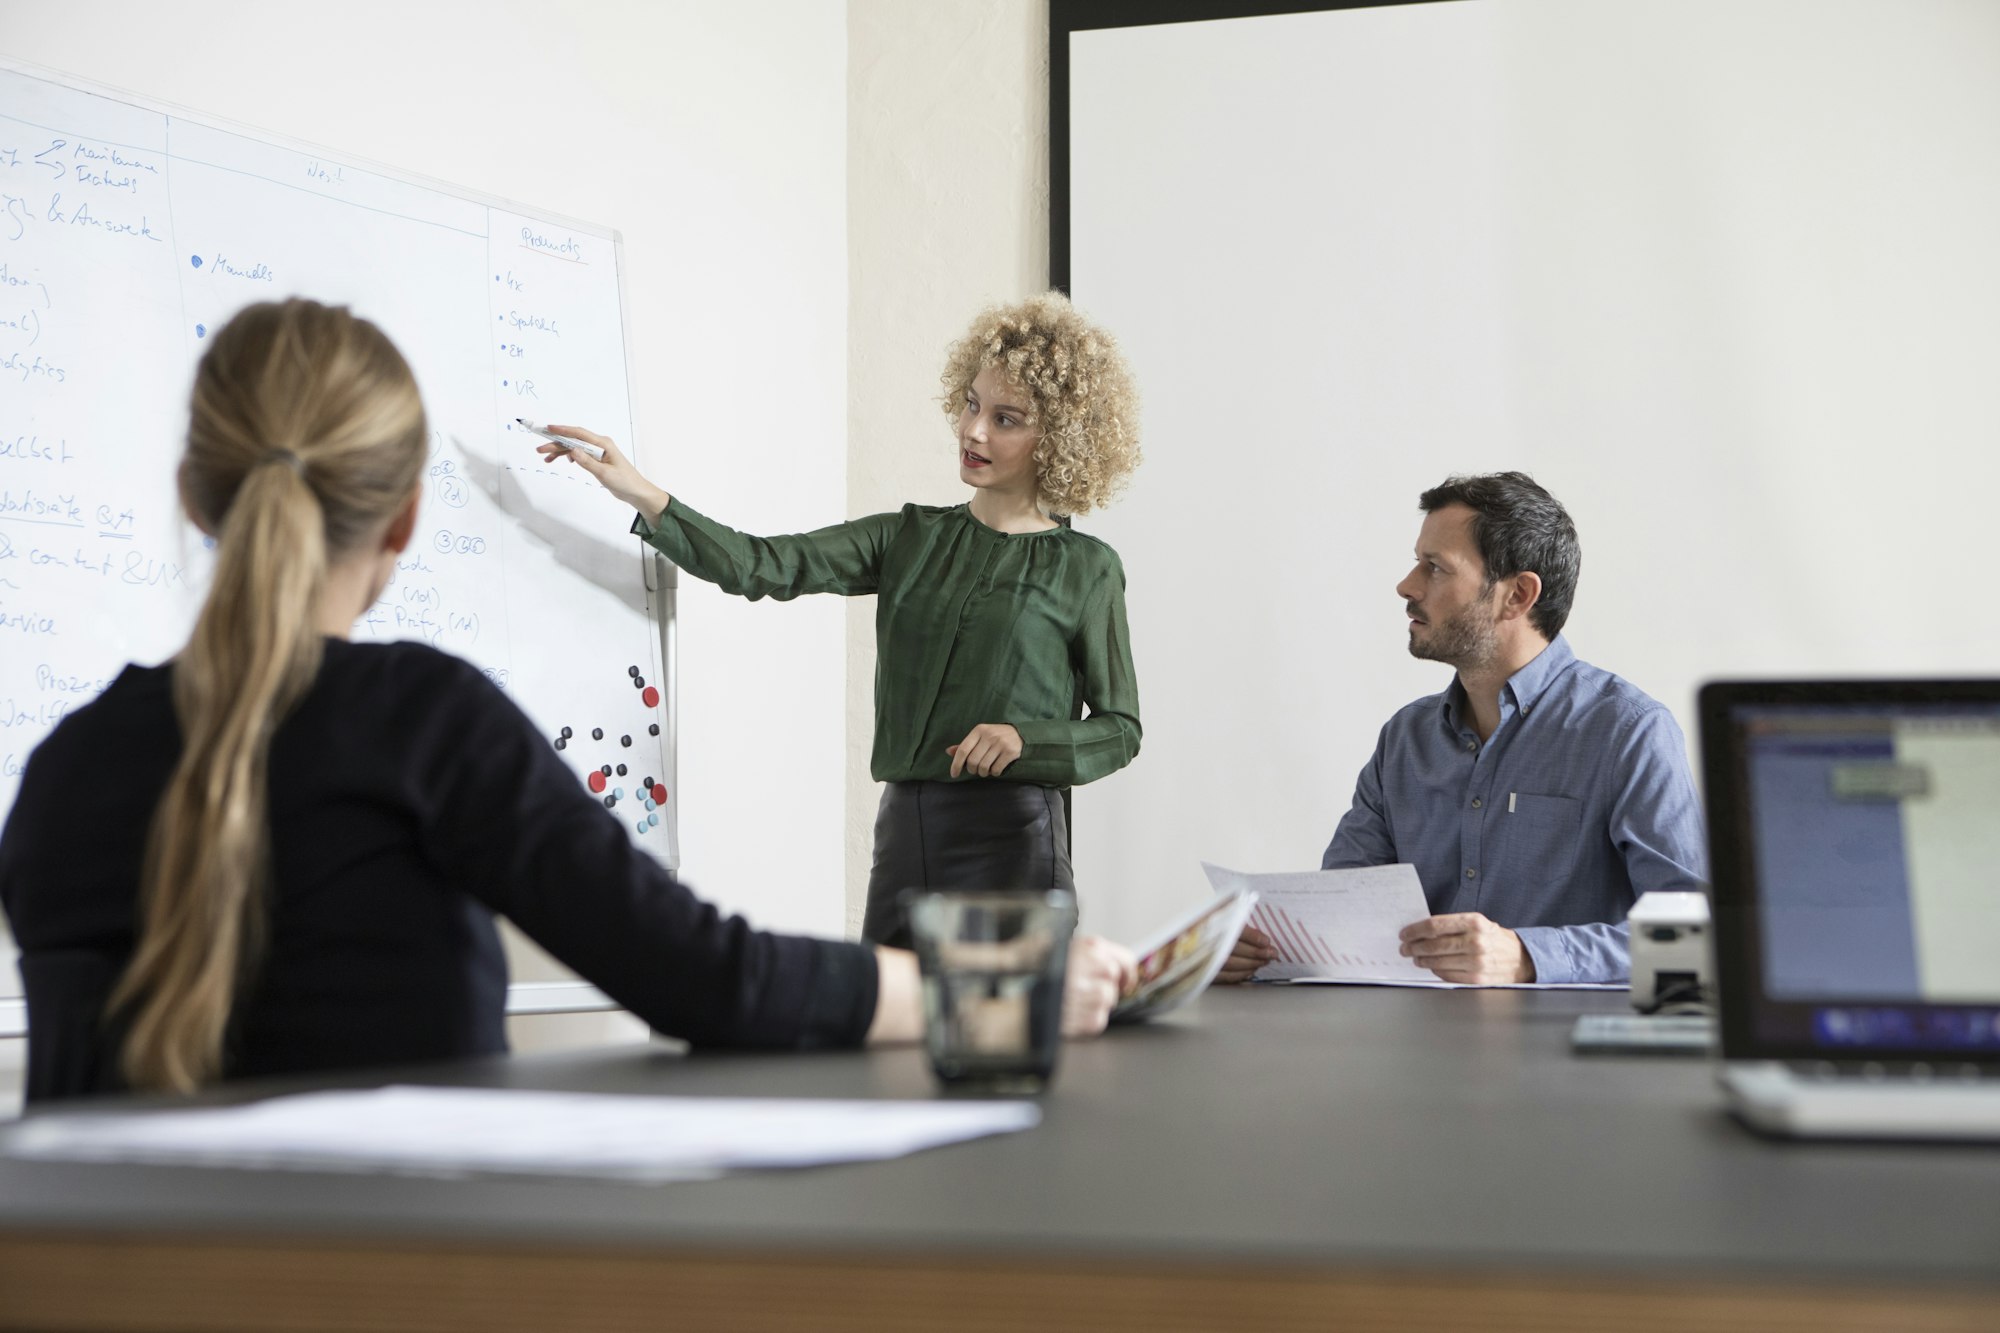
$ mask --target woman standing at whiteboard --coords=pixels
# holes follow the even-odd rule
[[[1081,317],[1059,293],[983,311],[949,351],[941,378],[944,410],[955,422],[959,476],[973,493],[953,508],[915,505],[800,535],[754,538],[709,519],[645,478],[609,439],[575,427],[550,429],[605,449],[602,462],[555,444],[540,446],[546,459],[567,457],[639,511],[633,530],[685,570],[739,596],[785,600],[810,592],[877,596],[876,718],[871,771],[886,786],[877,819],[864,939],[901,946],[909,939],[896,897],[909,888],[1073,888],[1061,789],[1114,773],[1137,754],[1141,732],[1120,562],[1112,548],[1063,521],[1105,504],[1139,463],[1137,393],[1114,340]]]
[[[806,1048],[912,1038],[922,1029],[915,958],[906,952],[760,931],[703,903],[645,854],[582,786],[526,716],[472,665],[421,643],[350,643],[351,626],[379,598],[414,530],[426,449],[426,418],[411,370],[380,330],[342,310],[297,300],[246,308],[209,340],[196,375],[188,442],[176,476],[184,509],[217,543],[212,582],[189,642],[170,664],[126,667],[95,701],[65,717],[31,757],[0,843],[0,902],[14,929],[28,998],[30,1099],[137,1088],[183,1092],[224,1076],[289,1073],[503,1052],[507,970],[492,916],[503,912],[559,959],[652,1026],[702,1045]],[[1071,1034],[1101,1029],[1131,959],[1118,947],[1083,938],[1072,947],[1063,1023]],[[101,786],[109,763],[117,769],[118,814],[81,795]]]

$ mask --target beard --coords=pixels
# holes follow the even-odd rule
[[[1429,624],[1430,634],[1425,640],[1419,641],[1416,625],[1411,627],[1408,649],[1411,655],[1421,660],[1436,660],[1461,669],[1477,666],[1492,659],[1498,648],[1497,629],[1486,606],[1481,602],[1474,602],[1443,621]]]

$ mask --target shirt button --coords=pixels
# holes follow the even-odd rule
[[[1477,872],[1475,868],[1467,868],[1465,871],[1465,878],[1469,880],[1476,878]]]
[[[1477,740],[1469,740],[1467,743],[1467,747],[1468,751],[1475,751],[1477,748]]]
[[[1471,801],[1472,808],[1477,809],[1482,808],[1482,800],[1475,796]]]

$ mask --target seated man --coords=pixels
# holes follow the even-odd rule
[[[1559,502],[1525,474],[1511,472],[1451,479],[1422,495],[1416,566],[1396,588],[1406,604],[1411,655],[1450,664],[1458,675],[1444,691],[1407,705],[1389,720],[1322,861],[1325,869],[1408,862],[1416,867],[1433,916],[1402,931],[1402,952],[1446,980],[1462,982],[1618,982],[1630,977],[1627,913],[1640,892],[1701,889],[1705,863],[1704,834],[1681,731],[1667,708],[1618,677],[1579,660],[1561,636],[1581,564],[1575,526]],[[1243,980],[1277,956],[1267,937],[1253,929],[1245,931],[1220,979]]]

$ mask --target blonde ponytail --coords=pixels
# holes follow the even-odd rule
[[[221,1073],[235,990],[259,959],[270,857],[267,770],[272,734],[311,686],[324,649],[316,618],[331,562],[391,517],[416,487],[426,432],[421,404],[408,366],[380,330],[342,310],[297,300],[247,308],[218,333],[196,374],[187,452],[178,471],[183,504],[218,541],[212,585],[192,636],[173,666],[173,695],[184,747],[151,824],[141,885],[141,927],[133,959],[112,998],[111,1010],[127,1019],[122,1068],[135,1088],[188,1092]]]

